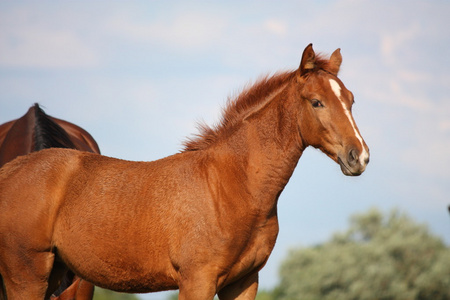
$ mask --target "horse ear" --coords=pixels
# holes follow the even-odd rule
[[[302,55],[302,57],[299,69],[300,73],[301,76],[305,75],[308,72],[314,69],[316,65],[315,62],[315,53],[312,46],[311,42],[305,49]]]
[[[339,72],[340,66],[342,62],[342,56],[340,52],[340,48],[337,48],[332,54],[329,61],[329,67],[328,65],[329,71],[329,72],[337,76],[338,72]]]

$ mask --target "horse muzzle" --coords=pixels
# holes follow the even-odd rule
[[[370,156],[368,150],[364,149],[362,151],[352,148],[343,155],[338,155],[338,162],[344,175],[351,176],[359,176],[365,171],[366,167],[369,162],[369,158]]]

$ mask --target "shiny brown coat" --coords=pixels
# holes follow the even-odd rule
[[[310,145],[320,149],[339,164],[345,175],[359,175],[364,171],[369,158],[367,146],[362,139],[351,115],[353,96],[336,76],[342,59],[339,49],[328,60],[317,58],[310,44],[304,51],[299,69],[265,78],[243,92],[228,104],[221,123],[215,128],[203,127],[201,135],[187,142],[183,152],[152,162],[132,162],[79,151],[58,149],[45,150],[13,161],[0,170],[0,269],[10,299],[43,299],[53,260],[60,260],[82,278],[99,286],[123,292],[149,292],[180,288],[179,299],[211,300],[217,293],[220,299],[254,299],[257,293],[258,272],[265,264],[274,246],[278,232],[277,201],[305,148]],[[17,215],[21,215],[24,222],[17,222]]]

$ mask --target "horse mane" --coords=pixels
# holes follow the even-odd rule
[[[197,125],[199,133],[188,139],[183,143],[185,149],[181,152],[203,150],[215,143],[221,136],[225,136],[232,132],[236,125],[257,108],[264,104],[266,99],[276,90],[292,80],[298,74],[298,70],[288,72],[276,73],[272,76],[266,76],[260,79],[254,84],[246,88],[235,98],[228,98],[225,108],[223,109],[222,118],[218,125],[211,127],[204,123],[200,123]],[[315,68],[306,75],[307,76],[320,70],[328,71],[328,59],[324,59],[322,55],[316,55]]]
[[[200,132],[193,137],[189,138],[183,143],[184,147],[183,152],[202,150],[206,148],[217,141],[220,137],[228,135],[245,117],[265,103],[265,101],[272,93],[295,77],[296,72],[291,72],[277,73],[272,76],[267,76],[263,77],[253,84],[245,88],[238,96],[231,98],[229,97],[223,110],[221,121],[216,125],[212,127],[204,123],[196,124]]]
[[[34,106],[35,119],[34,130],[34,151],[38,151],[43,149],[56,147],[59,148],[76,148],[66,131],[48,116],[40,107],[38,103],[35,103]]]

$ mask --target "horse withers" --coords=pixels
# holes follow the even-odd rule
[[[76,125],[66,121],[48,116],[37,103],[28,109],[25,115],[18,119],[0,125],[0,167],[17,157],[26,154],[48,148],[71,148],[96,153],[101,153],[96,142],[88,132]],[[76,276],[61,263],[55,262],[53,269],[54,274],[58,273],[65,274],[62,281],[54,276],[49,281],[49,287],[47,293],[47,298],[52,294],[51,300],[92,300],[93,294],[94,286]],[[4,299],[3,285],[0,277],[0,299]],[[19,216],[18,221],[22,220]]]
[[[328,59],[317,57],[311,44],[304,49],[299,69],[264,78],[245,90],[235,99],[230,100],[223,114],[222,121],[214,128],[203,126],[199,135],[185,143],[185,149],[180,153],[152,162],[131,162],[90,153],[63,149],[44,150],[15,160],[0,170],[0,269],[10,299],[40,299],[44,297],[53,261],[60,260],[82,278],[99,286],[122,292],[148,292],[179,289],[179,299],[212,300],[217,293],[220,299],[255,299],[258,285],[258,272],[265,264],[274,246],[278,232],[277,201],[306,146],[317,147],[338,164],[345,175],[361,175],[369,160],[369,151],[352,116],[353,95],[337,76],[342,60],[339,48]],[[17,214],[25,221],[19,222]]]

